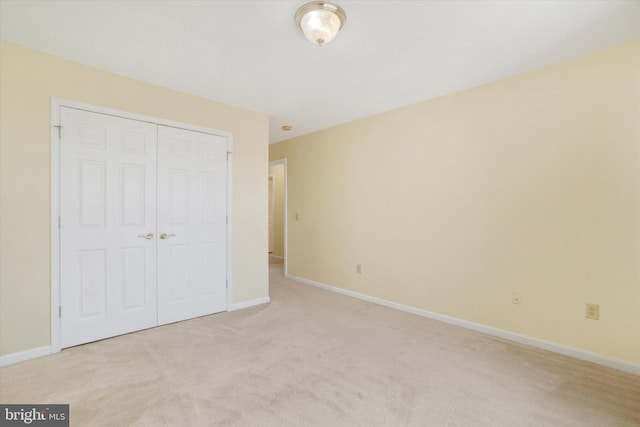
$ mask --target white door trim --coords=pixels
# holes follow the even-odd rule
[[[67,107],[129,119],[214,135],[226,137],[228,158],[227,165],[227,273],[227,312],[231,307],[233,286],[232,285],[232,213],[232,165],[233,135],[229,132],[154,117],[120,110],[97,106],[57,97],[51,97],[51,124],[50,143],[51,171],[50,247],[51,253],[50,263],[51,285],[50,297],[51,301],[51,354],[61,351],[61,325],[59,313],[61,285],[60,280],[60,231],[59,227],[60,205],[60,113],[62,107]]]
[[[287,190],[288,186],[287,169],[287,158],[282,158],[284,159],[279,159],[269,162],[269,167],[281,164],[284,165],[284,172],[283,176],[284,184],[284,236],[284,274],[286,278],[288,271],[288,229],[288,222],[287,218],[288,206],[288,199]],[[274,181],[274,190],[275,188],[275,179]]]

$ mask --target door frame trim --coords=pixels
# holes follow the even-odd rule
[[[60,258],[60,230],[59,226],[60,208],[60,126],[61,108],[65,107],[166,126],[213,135],[227,137],[227,201],[226,254],[227,258],[226,269],[227,286],[226,311],[230,310],[232,306],[233,283],[232,278],[232,232],[233,228],[232,219],[232,173],[233,133],[204,127],[111,108],[93,105],[57,97],[51,97],[50,120],[50,176],[51,180],[50,223],[50,293],[51,307],[50,311],[51,327],[51,354],[61,351],[61,321],[59,315],[61,297]]]

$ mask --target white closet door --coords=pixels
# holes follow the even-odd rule
[[[61,228],[60,232],[61,304],[61,345],[67,347],[154,326],[157,322],[156,277],[156,125],[64,107],[61,111],[62,136],[61,141]]]
[[[158,231],[159,235],[158,246],[158,324],[164,324],[226,310],[226,199],[227,138],[208,134],[167,127],[158,126]]]

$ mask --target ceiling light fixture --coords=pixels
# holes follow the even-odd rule
[[[346,18],[346,14],[342,8],[332,3],[321,1],[314,1],[303,5],[295,12],[295,22],[305,35],[308,40],[320,46],[331,41],[344,25]]]

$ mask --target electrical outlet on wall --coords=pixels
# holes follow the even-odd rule
[[[586,318],[594,320],[599,320],[599,305],[597,304],[591,304],[587,303],[586,306]]]
[[[512,295],[512,303],[515,304],[522,304],[522,293],[520,292],[513,292]]]

